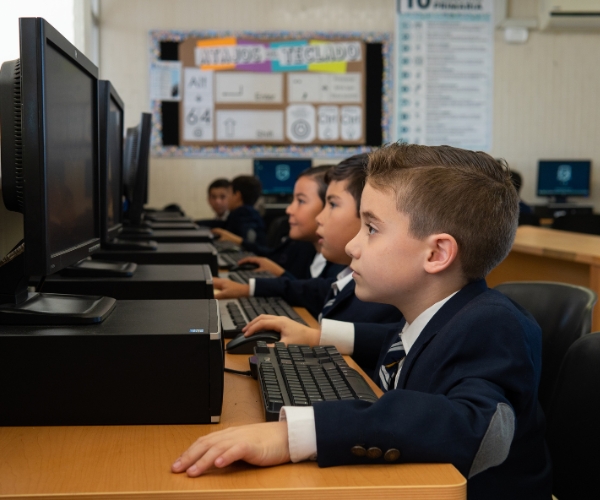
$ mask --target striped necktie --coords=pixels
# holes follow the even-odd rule
[[[323,307],[321,312],[318,317],[318,322],[320,323],[322,319],[329,311],[335,302],[338,291],[337,287],[334,282],[331,288],[327,295],[326,299],[327,299]]]
[[[398,370],[402,365],[406,356],[406,354],[400,334],[398,336],[399,340],[392,344],[385,356],[379,372],[380,386],[384,392],[394,388],[394,383]]]

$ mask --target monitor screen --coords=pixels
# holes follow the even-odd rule
[[[125,193],[128,203],[128,207],[127,218],[132,225],[136,226],[141,224],[143,216],[143,208],[147,195],[149,171],[149,155],[151,138],[152,116],[150,113],[142,113],[140,122],[138,126],[127,129],[123,169],[123,181],[125,185]]]
[[[591,162],[579,160],[540,160],[538,164],[538,175],[537,196],[552,196],[562,198],[569,196],[574,196],[587,197],[590,193],[590,184]]]
[[[30,276],[45,276],[56,272],[82,259],[99,247],[100,239],[98,191],[98,159],[99,145],[97,68],[45,20],[38,18],[21,18],[20,23],[20,60],[3,63],[0,76],[0,107],[3,185],[6,208],[24,214],[24,273]]]
[[[46,142],[47,211],[49,250],[51,255],[70,249],[95,238],[95,183],[96,155],[97,128],[94,124],[96,112],[96,81],[89,75],[83,72],[48,42],[46,48],[45,82],[46,86]]]
[[[122,183],[123,149],[124,105],[110,81],[101,80],[99,84],[100,146],[100,187],[102,243],[106,243],[116,236],[122,226],[122,196],[123,192]]]
[[[265,195],[285,195],[292,194],[294,189],[294,185],[300,173],[313,165],[311,159],[254,159],[254,174],[260,181],[262,185],[262,193]]]

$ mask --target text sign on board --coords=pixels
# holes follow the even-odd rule
[[[467,149],[490,151],[492,136],[494,28],[493,17],[493,0],[454,0],[450,1],[414,0],[399,0],[396,31],[398,61],[396,79],[396,138],[409,143],[432,145],[446,144]]]

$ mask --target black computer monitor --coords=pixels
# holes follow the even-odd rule
[[[100,167],[101,239],[103,245],[116,237],[122,226],[122,214],[123,199],[122,172],[124,133],[124,104],[113,85],[110,81],[100,80],[99,86],[100,151]]]
[[[127,198],[128,206],[126,217],[131,225],[136,226],[141,225],[143,218],[143,209],[147,196],[149,169],[149,156],[151,133],[151,114],[147,113],[142,113],[140,122],[138,126],[127,129],[125,147],[123,181],[125,185],[125,194]]]
[[[294,186],[299,174],[313,165],[311,159],[254,159],[254,174],[261,182],[263,195],[267,195],[284,196],[293,194]]]
[[[20,59],[3,63],[0,73],[0,109],[2,181],[4,201],[7,209],[23,213],[24,229],[24,244],[15,251],[11,260],[0,268],[0,324],[54,324],[99,322],[110,313],[116,301],[102,297],[52,296],[48,294],[28,294],[27,287],[29,277],[50,275],[86,257],[100,247],[98,180],[99,127],[98,118],[98,69],[43,18],[21,18],[20,22]]]
[[[539,160],[538,165],[537,195],[541,197],[549,197],[558,203],[564,203],[569,196],[585,197],[589,197],[590,193],[591,160]]]

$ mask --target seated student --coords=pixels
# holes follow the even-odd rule
[[[229,208],[230,212],[226,221],[216,221],[212,224],[208,224],[213,230],[214,234],[219,234],[221,228],[239,236],[248,241],[262,245],[266,245],[266,234],[264,222],[262,218],[254,206],[262,192],[262,187],[259,180],[255,176],[242,175],[233,179],[231,183],[231,193],[229,197]],[[205,220],[197,222],[203,225],[207,225]]]
[[[356,293],[361,299],[395,304],[407,318],[404,327],[381,342],[378,363],[383,396],[375,403],[356,401],[317,402],[313,407],[283,407],[280,422],[234,427],[199,438],[172,466],[172,470],[198,476],[213,466],[222,468],[238,460],[264,466],[316,458],[320,466],[375,463],[453,463],[466,478],[468,499],[551,499],[551,468],[544,440],[544,418],[536,398],[541,366],[541,331],[531,316],[499,292],[487,288],[484,276],[508,254],[517,228],[518,198],[508,171],[488,155],[444,146],[434,147],[392,144],[373,153],[361,207],[362,229],[347,246],[356,283]],[[362,349],[370,341],[357,331],[353,349]]]
[[[228,179],[220,178],[213,181],[208,188],[208,202],[215,214],[214,220],[226,221],[229,214],[229,198],[231,194],[231,183]]]
[[[260,256],[241,259],[239,264],[248,263],[253,263],[259,266],[255,271],[268,271],[277,276],[283,276],[293,279],[307,279],[313,277],[335,277],[344,267],[327,261],[320,252],[320,246],[318,241],[316,216],[321,212],[325,204],[325,194],[327,187],[324,179],[326,171],[331,167],[327,165],[307,169],[299,174],[294,187],[293,201],[286,209],[290,226],[289,235],[274,249],[254,243],[250,243],[238,236],[223,230],[218,231],[222,239],[231,241]]]
[[[355,284],[352,278],[352,271],[348,266],[351,260],[345,251],[345,246],[359,230],[361,225],[359,216],[360,198],[365,181],[368,154],[352,156],[327,171],[326,178],[328,185],[326,195],[327,204],[317,218],[322,254],[328,261],[346,266],[336,277],[301,280],[291,280],[286,278],[250,280],[249,284],[245,285],[217,278],[212,279],[218,291],[215,295],[217,299],[231,298],[250,295],[267,297],[280,296],[292,305],[306,308],[311,315],[319,318],[320,328],[309,328],[288,318],[265,316],[262,329],[280,331],[288,343],[297,343],[294,338],[317,338],[321,335],[328,338],[350,342],[355,332],[366,332],[375,337],[385,337],[390,329],[396,331],[402,318],[399,311],[390,305],[362,302],[354,294]],[[352,357],[367,373],[374,373],[375,361],[365,356],[365,352],[357,350]],[[248,334],[257,330],[253,328]]]

